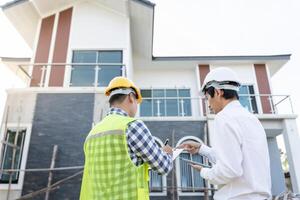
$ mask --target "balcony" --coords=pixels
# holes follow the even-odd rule
[[[66,79],[62,87],[70,88],[83,87],[94,88],[105,87],[112,78],[117,75],[126,76],[126,66],[122,63],[36,63],[34,64],[24,64],[18,65],[17,74],[21,75],[26,77],[26,83],[27,87],[41,87],[39,88],[49,87],[49,81],[52,69],[63,67],[65,68],[64,78]],[[214,114],[209,109],[207,102],[206,100],[199,97],[191,97],[190,92],[185,89],[178,89],[177,96],[168,95],[167,93],[172,92],[170,88],[163,97],[154,93],[162,91],[153,91],[153,97],[148,95],[142,91],[143,101],[139,108],[139,117],[151,117],[155,118],[160,117],[193,118],[202,117],[206,117],[206,113]],[[293,108],[292,101],[290,95],[255,94],[239,94],[241,104],[250,112],[254,114],[272,114],[274,115],[295,114]],[[90,80],[80,84],[78,80],[76,83],[76,77],[82,73],[84,75],[88,74],[90,78],[84,80]],[[33,81],[34,77],[30,75],[35,67],[40,74],[39,82]],[[87,68],[87,70],[82,70],[82,68]],[[182,91],[182,95],[178,94]]]

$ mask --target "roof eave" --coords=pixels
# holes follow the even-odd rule
[[[0,61],[5,62],[30,62],[31,58],[29,57],[0,57]]]
[[[25,2],[30,1],[28,0],[15,0],[10,2],[9,2],[1,6],[0,7],[0,8],[5,9],[9,8],[22,3]],[[155,5],[155,4],[147,0],[132,0],[135,1],[147,6],[154,7]]]
[[[27,2],[30,0],[13,0],[15,1],[8,2],[5,4],[1,6],[0,7],[3,11],[4,10],[17,5],[25,2]],[[147,6],[152,7],[152,8],[155,7],[155,4],[147,0],[133,0],[131,1],[135,1]]]
[[[9,2],[1,6],[0,7],[3,11],[4,10],[17,5],[30,1],[28,0],[16,0]]]
[[[140,3],[144,5],[152,7],[152,8],[155,7],[155,4],[147,0],[131,0],[139,3]]]
[[[185,56],[167,57],[169,56],[163,57],[158,57],[152,56],[152,60],[155,61],[236,61],[253,60],[260,61],[264,61],[269,60],[267,61],[284,60],[290,60],[291,54],[282,54],[278,55],[252,55],[232,56]]]

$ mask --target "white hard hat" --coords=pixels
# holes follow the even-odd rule
[[[201,92],[204,93],[204,90],[209,87],[211,86],[217,89],[225,89],[239,91],[240,81],[236,73],[232,70],[226,67],[220,67],[209,72],[205,78],[203,84],[201,88]]]

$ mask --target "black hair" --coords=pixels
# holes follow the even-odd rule
[[[116,103],[120,104],[121,103],[124,101],[127,96],[131,94],[131,93],[127,95],[125,94],[116,94],[111,97],[110,96],[109,102],[110,106],[111,106]],[[132,93],[135,97],[137,100],[138,98],[136,94],[132,92]],[[119,89],[120,88],[117,88],[113,90]],[[136,90],[132,88],[134,91]],[[112,89],[111,93],[113,91]]]
[[[225,93],[223,93],[223,97],[226,99],[232,99],[234,98],[239,99],[239,95],[238,95],[237,91],[233,90],[224,89],[220,89]],[[207,93],[213,98],[215,93],[215,89],[214,87],[210,87],[206,89],[205,92],[206,93]]]
[[[127,96],[126,94],[117,94],[113,95],[111,98],[110,96],[109,102],[110,106],[111,106],[116,103],[120,103],[119,104],[123,102]]]

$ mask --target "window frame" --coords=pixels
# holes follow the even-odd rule
[[[245,86],[247,86],[247,90],[250,91],[249,88],[250,85],[251,87],[252,85],[254,94],[250,94],[249,92],[249,95],[254,95],[253,96],[256,106],[256,112],[252,112],[246,108],[247,110],[253,114],[259,114],[261,110],[260,110],[258,98],[257,97],[258,93],[256,91],[256,85],[252,83],[242,83],[240,87]],[[248,99],[248,101],[250,104],[252,110],[254,111],[253,108],[251,99],[250,102]],[[240,99],[242,96],[239,95]],[[245,108],[244,105],[243,107]],[[248,96],[250,97],[252,96]]]
[[[181,188],[181,181],[180,164],[180,160],[178,159],[175,160],[176,170],[176,177],[177,183],[178,189],[177,187],[178,196],[204,196],[204,192],[182,192],[180,186]],[[176,145],[177,146],[188,140],[194,140],[200,143],[203,143],[203,141],[199,138],[195,136],[185,136],[178,141]],[[208,188],[211,188],[211,185],[208,181]],[[208,193],[210,197],[212,194],[210,190],[209,191]]]
[[[7,123],[6,130],[4,126],[2,126],[1,133],[0,137],[1,141],[5,140],[5,135],[7,134],[3,134],[9,129],[18,129],[18,126],[20,130],[22,129],[26,129],[25,137],[24,140],[23,151],[21,157],[20,165],[20,169],[26,169],[27,160],[29,148],[31,134],[32,128],[32,124],[30,123],[19,123],[21,124],[15,123]],[[12,183],[11,186],[11,190],[22,190],[24,182],[25,173],[24,171],[20,171],[19,174],[18,182],[16,183]],[[8,190],[9,184],[10,183],[0,183],[0,190]],[[2,143],[0,143],[0,159],[2,159],[2,149],[4,144]]]
[[[108,86],[100,86],[98,80],[100,68],[100,65],[95,65],[94,70],[95,70],[94,75],[94,81],[92,86],[72,86],[72,74],[73,66],[74,52],[78,52],[83,51],[81,52],[88,51],[92,51],[96,52],[96,59],[95,63],[97,63],[99,56],[99,52],[121,52],[121,76],[126,76],[127,72],[127,69],[125,64],[124,63],[124,49],[120,48],[116,48],[118,49],[72,49],[70,52],[70,63],[69,68],[66,73],[68,73],[68,78],[66,82],[65,82],[69,88],[104,88]]]
[[[19,128],[19,131],[17,128],[11,129],[13,128],[9,128],[8,130],[7,128],[6,135],[5,142],[9,142],[10,138],[10,134],[8,134],[9,132],[14,134],[16,136],[18,131],[19,135],[17,136],[21,136],[21,140],[22,141],[18,140],[18,144],[20,141],[20,150],[19,150],[21,153],[20,152],[17,158],[17,151],[15,156],[16,162],[13,164],[15,164],[15,168],[19,169],[20,165],[21,165],[23,149],[24,149],[24,143],[26,135],[27,129],[25,128]],[[3,144],[3,146],[5,146],[1,152],[1,160],[4,162],[0,162],[1,164],[0,169],[3,169],[5,164],[6,159],[12,158],[13,154],[15,148],[11,147],[7,144]],[[15,178],[14,177],[15,175],[16,181],[17,181],[18,183],[20,171],[14,173],[16,174],[11,177]],[[7,155],[8,149],[9,148],[10,148],[12,152],[11,157]],[[2,182],[1,177],[3,174],[0,173],[0,183],[9,183],[9,180],[6,181],[8,182]],[[13,178],[12,182],[13,180],[12,184],[16,184],[15,183]],[[12,140],[10,143],[11,144],[13,144]],[[11,165],[13,163],[7,163]],[[14,141],[15,141],[15,137],[13,140]],[[5,157],[2,157],[3,156]]]

